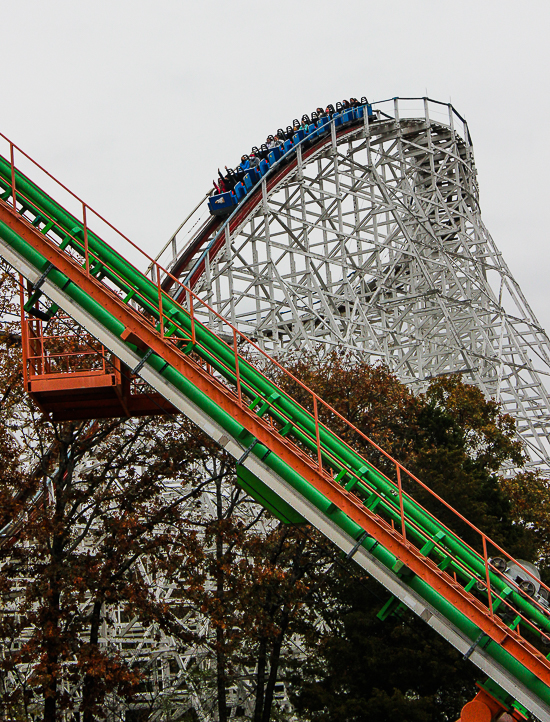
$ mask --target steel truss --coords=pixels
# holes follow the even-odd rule
[[[432,378],[456,372],[502,403],[504,410],[514,417],[532,464],[548,471],[549,454],[550,404],[544,380],[550,373],[550,343],[482,221],[471,140],[466,123],[451,107],[417,98],[416,112],[403,100],[392,100],[391,114],[379,111],[374,120],[337,137],[334,126],[327,142],[307,157],[298,147],[297,162],[272,188],[264,177],[261,200],[235,228],[226,223],[224,248],[205,257],[204,270],[195,288],[216,311],[230,319],[268,351],[281,357],[305,350],[343,348],[351,354],[366,355],[371,362],[382,361],[406,384],[420,392]],[[217,327],[217,320],[211,313],[210,324]]]

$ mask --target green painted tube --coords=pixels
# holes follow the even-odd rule
[[[66,234],[76,235],[76,228],[82,234],[84,227],[82,221],[77,219],[17,169],[15,173],[16,189],[33,202],[37,208],[56,221]],[[91,251],[111,267],[125,279],[131,287],[143,286],[143,280],[150,286],[153,293],[149,292],[148,296],[154,298],[159,296],[154,283],[145,277],[130,263],[101,239],[93,231],[88,230],[88,244]],[[11,167],[9,162],[0,155],[0,176],[4,178],[7,185],[11,184]],[[84,256],[84,244],[69,240],[69,245]],[[120,280],[115,276],[111,276],[112,281],[120,284]]]
[[[299,514],[285,501],[244,466],[237,464],[237,480],[239,485],[256,501],[263,506],[277,518],[284,523],[302,524],[307,521]]]
[[[306,432],[315,436],[315,422],[312,416],[246,361],[240,360],[240,375],[263,400],[278,393],[274,405],[296,424],[298,438],[307,443]],[[219,407],[173,367],[164,368],[164,362],[153,355],[148,363],[233,437],[240,438],[245,430],[232,416]],[[331,432],[321,428],[320,433],[322,445],[338,459],[343,469],[353,470],[357,475],[366,467],[367,481],[386,497],[385,503],[392,514],[396,514],[396,502],[391,493],[395,491],[395,486]],[[354,539],[362,530],[339,509],[330,514],[331,502],[272,452],[264,462]],[[158,289],[154,284],[94,234],[89,232],[89,247],[124,279],[115,281],[125,289],[136,289],[150,301],[152,309],[156,309]],[[49,278],[107,329],[119,338],[125,326],[56,269],[51,270]],[[198,340],[206,348],[201,354],[231,381],[235,379],[233,350],[214,334],[197,321],[195,328]],[[411,577],[410,586],[473,640],[480,631],[472,622],[418,577]],[[18,174],[17,183],[22,191],[69,232],[81,224],[27,179]],[[486,650],[517,678],[546,702],[550,702],[550,690],[532,675],[498,644],[491,642]],[[0,236],[41,273],[49,263],[4,223],[0,223]],[[484,577],[484,560],[471,552],[457,536],[446,532],[445,547],[480,577]],[[431,537],[443,530],[442,526],[428,515],[415,501],[404,499],[404,508],[407,519],[416,523]],[[550,630],[550,621],[514,591],[510,598],[545,631]],[[170,298],[163,297],[164,311],[173,314],[175,319],[190,335],[191,319]],[[396,558],[370,538],[363,543],[390,570]],[[501,592],[507,584],[499,577],[491,573],[491,582]],[[265,449],[257,444],[252,453],[260,455]],[[0,161],[0,172],[6,173],[6,161]],[[223,368],[222,363],[229,367],[229,371]]]
[[[239,369],[242,380],[247,383],[265,399],[275,393],[280,396],[273,404],[296,424],[295,438],[313,449],[314,445],[308,436],[315,437],[315,422],[312,416],[247,362],[241,359]],[[122,290],[137,289],[150,303],[148,310],[152,313],[157,314],[158,287],[90,230],[88,234],[89,247],[105,263],[113,267],[117,274],[111,274],[111,280],[120,286],[122,278],[126,284]],[[397,509],[397,503],[391,493],[396,488],[370,464],[350,449],[333,433],[321,427],[320,438],[322,446],[341,462],[343,469],[349,469],[357,474],[367,466],[367,480]],[[197,339],[208,351],[197,350],[209,363],[233,383],[236,379],[233,350],[206,327],[196,321],[195,328]],[[74,228],[83,229],[82,223],[64,209],[21,173],[16,170],[16,187],[48,215],[55,219],[67,232],[74,234]],[[457,536],[447,532],[443,545],[464,564],[479,576],[484,577],[485,571],[482,559],[471,552]],[[417,524],[431,537],[446,530],[435,521],[415,502],[404,498],[404,509],[406,516]],[[163,299],[164,310],[191,335],[191,318],[166,295]],[[550,631],[550,622],[520,595],[513,591],[513,600],[530,618],[534,612],[536,621],[545,631]],[[0,173],[8,183],[11,178],[11,168],[9,162],[0,157]],[[494,574],[491,582],[500,593],[507,583]],[[70,242],[78,251],[83,253],[83,245]],[[119,324],[116,330],[111,328],[118,335],[123,332]],[[280,416],[278,420],[284,424],[284,417]]]
[[[62,273],[56,269],[52,269],[49,274],[49,279],[61,288],[65,287],[63,291],[95,317],[103,325],[119,337],[124,330],[124,325],[107,312],[103,307],[73,283]],[[6,224],[0,221],[0,235],[7,243],[30,263],[40,272],[44,272],[49,264],[46,258],[32,248]]]

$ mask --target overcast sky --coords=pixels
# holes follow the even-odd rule
[[[302,113],[352,95],[376,100],[397,96],[428,96],[453,104],[469,123],[479,175],[483,218],[542,324],[550,331],[549,285],[550,237],[548,222],[550,105],[549,60],[550,3],[541,1],[488,0],[395,0],[391,2],[303,0],[233,0],[201,2],[186,0],[16,0],[1,0],[2,80],[0,130],[154,256],[207,189],[219,166],[236,164],[241,154]]]

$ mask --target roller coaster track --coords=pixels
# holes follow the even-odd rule
[[[334,123],[327,125],[327,131],[321,137],[311,141],[306,137],[272,166],[268,175],[256,184],[227,220],[223,222],[220,218],[212,217],[202,226],[197,234],[179,255],[173,257],[169,268],[169,272],[162,280],[162,287],[166,290],[173,288],[173,278],[183,279],[185,284],[193,289],[205,273],[207,264],[213,262],[224,246],[227,235],[231,236],[238,229],[255,213],[263,200],[277,189],[299,168],[316,158],[318,154],[346,140],[347,137],[359,128],[369,127],[369,120],[366,114],[363,119],[355,119],[347,123],[345,127],[337,129]]]
[[[517,583],[502,575],[489,559],[496,554],[513,561],[500,547],[454,511],[458,523],[467,525],[478,541],[472,547],[417,502],[414,492],[431,493],[429,488],[349,423],[350,430],[372,446],[389,472],[383,473],[330,430],[331,419],[348,424],[316,394],[300,384],[308,400],[304,408],[249,360],[256,356],[276,374],[285,373],[275,360],[161,266],[150,259],[79,198],[70,195],[81,211],[81,221],[18,169],[17,155],[30,167],[30,157],[6,139],[9,146],[8,158],[0,157],[0,256],[32,284],[34,297],[40,293],[65,312],[182,413],[196,423],[235,459],[241,484],[258,501],[285,522],[309,522],[382,584],[393,596],[387,611],[401,604],[411,609],[486,673],[500,688],[503,706],[520,718],[522,706],[543,720],[550,717],[550,662],[538,648],[540,640],[550,640],[550,614],[540,599],[529,598]],[[117,237],[117,251],[91,228],[100,225]],[[154,282],[126,259],[140,257],[143,267],[152,262]],[[198,319],[209,314],[223,332],[223,339]],[[35,163],[34,167],[51,185],[54,179]],[[435,500],[453,512],[443,500],[432,494]]]
[[[450,106],[423,98],[374,104],[388,112],[353,120],[312,141],[306,137],[295,151],[272,168],[224,222],[209,217],[197,232],[191,229],[197,214],[172,238],[158,260],[217,311],[279,360],[306,349],[345,348],[350,354],[385,363],[409,387],[422,392],[431,378],[455,372],[480,388],[487,398],[496,398],[517,422],[518,432],[533,466],[550,475],[550,397],[547,380],[550,375],[550,342],[482,221],[471,138],[465,120]],[[215,320],[205,311],[201,318],[210,324]],[[170,277],[162,278],[165,288],[171,287]]]

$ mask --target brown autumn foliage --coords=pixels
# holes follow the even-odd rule
[[[13,490],[27,502],[12,510],[17,523],[0,549],[0,593],[4,598],[0,632],[4,654],[0,667],[5,681],[4,710],[43,708],[43,720],[57,720],[65,710],[78,709],[84,721],[103,717],[105,696],[113,693],[126,700],[134,696],[144,675],[112,645],[100,645],[101,625],[109,622],[109,610],[121,607],[144,624],[153,621],[166,629],[176,623],[164,601],[156,599],[154,580],[157,573],[157,554],[163,556],[172,537],[169,526],[185,526],[180,509],[200,488],[200,481],[184,492],[194,475],[181,460],[182,491],[168,497],[163,493],[163,476],[147,473],[148,459],[163,442],[146,421],[122,425],[118,422],[98,424],[41,424],[42,432],[52,432],[48,467],[33,475],[23,475],[21,468]],[[81,694],[75,697],[66,690],[81,685]],[[147,573],[145,577],[137,561],[146,559]],[[193,546],[191,533],[187,545],[189,564]],[[2,497],[7,491],[7,485],[2,484]]]
[[[194,672],[201,683],[203,715],[214,716],[222,722],[228,719],[228,690],[246,678],[240,707],[250,709],[251,719],[261,722],[271,719],[275,708],[275,685],[279,681],[285,650],[293,636],[306,634],[316,624],[316,611],[307,603],[312,587],[326,574],[327,550],[318,544],[311,544],[303,531],[274,521],[235,484],[235,462],[204,437],[201,443],[210,456],[204,463],[206,485],[204,489],[213,508],[194,515],[188,524],[201,530],[196,540],[202,551],[193,567],[178,563],[177,542],[172,548],[173,554],[165,560],[170,569],[170,578],[177,587],[179,597],[188,610],[195,609],[207,623],[197,645],[216,660],[214,676],[205,675],[198,665]],[[188,542],[188,533],[183,533],[178,541],[184,555]],[[173,453],[173,446],[167,446],[167,454]],[[172,444],[185,443],[174,437]]]
[[[353,659],[357,667],[346,673],[364,681],[369,674],[384,684],[374,668],[383,669],[398,691],[379,687],[352,703],[353,708],[370,709],[376,702],[381,720],[403,718],[440,720],[457,713],[473,691],[476,672],[419,622],[408,620],[414,627],[389,620],[382,631],[375,615],[388,597],[374,583],[360,574],[363,587],[349,584],[328,561],[331,553],[318,547],[307,530],[280,525],[261,532],[252,524],[247,526],[237,512],[241,492],[233,490],[208,526],[204,553],[204,586],[195,587],[193,598],[216,630],[217,680],[216,696],[220,721],[226,719],[226,689],[243,668],[253,669],[253,722],[265,722],[274,711],[270,681],[288,678],[288,644],[295,636],[309,651],[309,656],[296,662],[298,671],[292,675],[296,703],[307,718],[321,702],[296,679],[306,682],[310,668],[323,679],[322,664],[338,679],[338,667]],[[425,394],[414,396],[386,368],[348,361],[337,352],[328,358],[300,357],[289,370],[316,391],[363,432],[405,464],[429,486],[515,555],[536,560],[542,538],[514,513],[514,502],[508,495],[508,480],[498,474],[502,464],[521,465],[524,461],[510,418],[501,414],[497,403],[487,402],[476,388],[466,385],[458,377],[443,377],[433,382]],[[323,410],[320,418],[378,465],[391,473],[392,465],[343,422]],[[415,487],[414,495],[447,523],[477,545],[478,537],[420,487]],[[375,655],[359,644],[360,655],[347,646],[346,633],[363,628],[366,635],[375,634],[379,649]],[[320,719],[347,718],[339,714],[339,687],[326,679],[322,689],[328,714]],[[299,385],[282,376],[278,380],[307,407],[311,400]],[[232,481],[232,462],[227,459],[218,468],[218,500],[222,497],[221,475]],[[333,643],[345,650],[343,660],[329,650]],[[409,654],[407,671],[390,675],[389,670],[402,670]],[[417,675],[419,669],[430,670],[429,675]],[[319,619],[327,628],[319,634]]]
[[[201,480],[196,468],[202,450],[190,444],[181,447],[179,456],[165,457],[165,439],[171,432],[170,423],[156,420],[120,420],[53,423],[38,410],[22,390],[21,357],[17,331],[17,285],[8,273],[2,279],[3,331],[0,337],[0,508],[2,512],[0,547],[0,704],[2,718],[57,720],[70,711],[79,712],[84,722],[106,716],[105,698],[134,699],[144,679],[144,671],[102,638],[101,626],[110,625],[113,611],[119,609],[146,625],[151,621],[168,631],[179,622],[156,592],[155,578],[173,535],[171,529],[185,527],[184,507],[200,493]],[[192,428],[180,423],[176,432],[179,438],[192,436]],[[187,538],[187,561],[192,564],[194,531]]]

